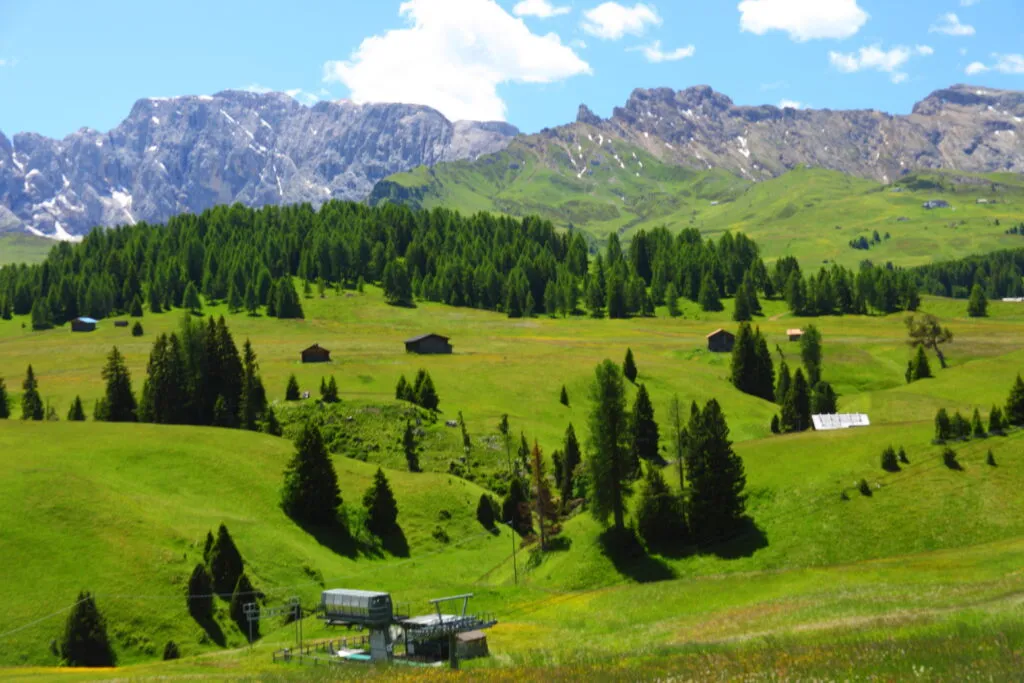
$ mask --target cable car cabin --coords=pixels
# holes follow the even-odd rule
[[[393,619],[393,607],[390,594],[372,591],[341,589],[331,589],[322,592],[320,608],[321,616],[328,625],[345,625],[350,624],[370,626],[389,626]]]

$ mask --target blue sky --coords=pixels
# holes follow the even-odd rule
[[[278,0],[178,0],[170,4],[119,0],[0,0],[0,131],[34,131],[60,137],[84,125],[104,131],[116,126],[137,99],[246,88],[290,91],[300,101],[349,98],[358,101],[408,101],[435,106],[451,118],[504,118],[528,132],[572,121],[581,102],[605,117],[637,87],[711,85],[740,104],[792,103],[819,108],[871,108],[902,114],[933,90],[962,82],[1024,91],[1024,1],[1015,0],[681,0],[637,3],[587,0],[389,0],[282,3]]]

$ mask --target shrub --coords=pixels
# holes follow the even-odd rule
[[[131,331],[132,337],[140,337],[144,335],[144,331],[141,322],[136,321],[132,327]]]
[[[67,618],[64,633],[59,647],[61,657],[68,666],[89,667],[107,667],[116,665],[116,656],[108,638],[105,619],[99,611],[93,597],[87,592],[82,592]]]
[[[178,647],[173,640],[166,643],[163,653],[163,661],[175,660],[180,658],[180,652]]]
[[[187,584],[186,593],[186,603],[190,615],[197,620],[209,619],[213,613],[213,589],[212,580],[204,564],[196,564]]]
[[[449,543],[450,539],[448,533],[444,529],[436,525],[432,533],[432,537],[439,542],[445,544]]]
[[[881,463],[882,469],[891,472],[896,472],[901,470],[898,462],[898,458],[895,450],[890,446],[883,451],[881,458]]]
[[[486,494],[481,494],[476,511],[476,518],[485,529],[492,531],[496,529],[495,520],[495,502]]]
[[[866,479],[861,479],[858,485],[858,489],[861,494],[868,497],[872,496],[872,492],[871,488]]]

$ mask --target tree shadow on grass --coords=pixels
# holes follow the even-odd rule
[[[394,556],[405,558],[409,557],[410,553],[408,542],[400,526],[396,524],[393,530],[392,530],[380,538],[381,546],[386,552]]]
[[[704,552],[714,555],[722,559],[738,559],[752,556],[755,552],[768,546],[768,538],[762,529],[757,526],[753,519],[748,516],[742,519],[736,532],[726,540],[715,543],[708,544],[703,548]]]
[[[294,520],[299,527],[312,536],[322,546],[337,554],[354,560],[359,553],[361,544],[353,537],[350,531],[345,525],[338,523],[322,525],[304,524]]]
[[[212,617],[196,618],[195,621],[203,629],[207,637],[213,642],[220,647],[226,646],[226,637],[219,623]]]
[[[610,559],[615,568],[620,574],[640,583],[663,581],[675,578],[675,574],[669,566],[659,559],[649,555],[631,529],[618,530],[613,528],[607,530],[600,535],[599,542],[605,555]]]

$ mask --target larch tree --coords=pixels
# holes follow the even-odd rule
[[[300,524],[325,526],[337,523],[342,499],[336,473],[319,428],[310,422],[302,427],[295,441],[296,452],[286,468],[281,504],[286,514]]]
[[[625,530],[625,500],[630,493],[629,448],[629,421],[626,410],[625,388],[620,368],[609,359],[597,366],[591,392],[592,405],[589,420],[589,448],[588,467],[591,485],[589,501],[591,513],[601,524],[607,524],[608,518],[612,516],[614,528],[618,531]]]
[[[954,335],[948,327],[942,327],[937,318],[931,314],[924,314],[920,316],[908,316],[905,320],[905,324],[908,330],[908,344],[913,347],[920,346],[933,350],[939,359],[941,366],[944,370],[948,367],[941,346],[953,342]]]

